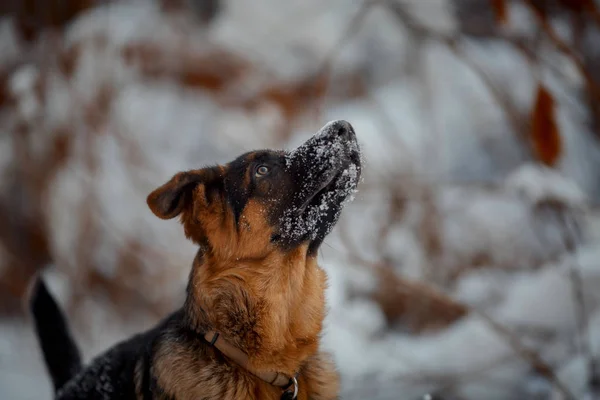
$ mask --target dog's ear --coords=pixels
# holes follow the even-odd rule
[[[161,219],[170,219],[179,215],[183,210],[186,204],[186,201],[190,201],[192,192],[199,184],[203,183],[205,176],[202,170],[190,170],[192,171],[180,172],[173,176],[168,182],[156,189],[147,196],[147,203],[152,212]]]

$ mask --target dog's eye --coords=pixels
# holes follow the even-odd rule
[[[263,176],[269,173],[270,169],[270,168],[264,165],[260,165],[256,170],[256,176]]]

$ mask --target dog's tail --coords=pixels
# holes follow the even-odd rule
[[[35,328],[46,365],[56,392],[81,369],[81,358],[79,350],[71,335],[70,330],[64,315],[41,277],[37,276],[31,288],[30,306],[34,321]]]

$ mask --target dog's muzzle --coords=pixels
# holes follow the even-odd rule
[[[299,212],[303,211],[307,204],[316,194],[330,184],[341,171],[350,164],[360,165],[360,154],[354,130],[351,124],[343,120],[335,120],[326,124],[313,136],[300,146],[288,154],[286,158],[286,166],[295,176],[296,181],[301,183],[301,188],[296,194],[293,205]]]

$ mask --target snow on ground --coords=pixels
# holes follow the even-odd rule
[[[81,15],[66,34],[70,44],[85,43],[70,86],[58,75],[48,81],[49,102],[40,110],[31,95],[36,67],[24,67],[12,81],[22,113],[42,119],[41,133],[80,116],[77,110],[107,84],[114,94],[103,133],[94,142],[98,173],[91,182],[82,143],[77,144],[79,152],[58,174],[50,188],[52,248],[61,267],[51,285],[65,304],[70,297],[68,274],[76,274],[77,267],[72,250],[80,239],[73,210],[92,197],[98,204],[95,216],[103,226],[100,244],[93,252],[103,276],[113,277],[116,256],[125,238],[132,237],[167,254],[165,265],[144,259],[147,275],[169,276],[147,296],[179,302],[195,248],[184,237],[177,223],[156,220],[145,205],[145,195],[178,171],[229,159],[243,151],[274,146],[292,148],[329,120],[346,119],[354,125],[365,159],[362,188],[323,247],[321,263],[330,276],[329,303],[323,346],[333,352],[343,378],[343,399],[411,399],[440,388],[467,399],[519,399],[553,391],[551,384],[533,374],[531,366],[484,320],[472,314],[442,331],[420,335],[389,329],[379,305],[373,300],[352,296],[353,292],[378,290],[372,272],[351,254],[375,264],[384,257],[392,261],[399,276],[435,282],[456,299],[483,310],[507,326],[555,366],[559,376],[578,397],[585,392],[585,360],[574,352],[576,325],[570,271],[576,267],[582,275],[591,317],[589,331],[594,344],[600,343],[600,318],[596,306],[600,300],[594,289],[600,282],[600,219],[588,208],[598,191],[599,148],[590,138],[581,112],[569,112],[579,104],[571,89],[549,79],[550,86],[559,93],[560,127],[568,146],[556,171],[531,165],[521,142],[511,133],[509,122],[473,70],[441,44],[422,42],[417,77],[409,72],[414,50],[405,31],[389,13],[375,8],[335,62],[335,71],[360,71],[369,76],[368,97],[326,102],[319,120],[302,117],[289,138],[276,136],[283,117],[277,109],[266,105],[255,110],[224,106],[208,92],[186,89],[169,79],[148,80],[118,56],[124,45],[148,41],[168,50],[188,46],[201,53],[215,47],[224,48],[261,68],[252,72],[248,92],[271,80],[292,81],[311,75],[334,48],[361,3],[348,0],[288,2],[232,0],[210,28],[166,18],[151,1],[119,2]],[[17,400],[50,398],[50,389],[29,323],[19,320],[0,321],[0,398]],[[153,324],[153,317],[121,319],[114,315],[114,306],[101,297],[82,300],[74,328],[88,359],[119,339]],[[520,57],[504,45],[490,40],[483,45],[471,44],[466,52],[501,82],[520,108],[529,107],[535,82]],[[416,19],[442,34],[456,30],[448,1],[407,1]],[[402,214],[382,239],[377,234],[389,220],[389,208],[396,188],[405,201]],[[150,162],[131,170],[131,156],[116,134],[127,137]],[[567,254],[567,241],[579,238],[578,225],[584,239],[575,254]],[[436,250],[426,241],[428,221],[434,218]],[[99,34],[107,37],[104,48],[86,42]],[[2,47],[17,52],[6,35],[2,34]],[[347,235],[355,246],[347,247]]]

